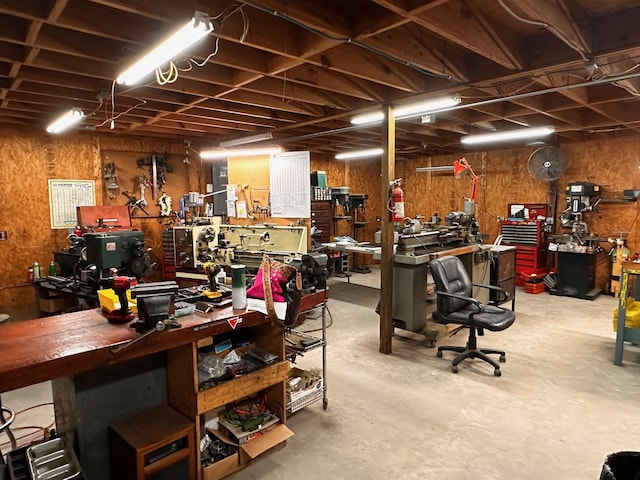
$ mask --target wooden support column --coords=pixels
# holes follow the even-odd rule
[[[387,354],[392,353],[392,335],[393,331],[392,318],[393,283],[393,244],[394,231],[388,208],[389,190],[390,184],[395,178],[395,120],[392,107],[388,106],[385,109],[385,119],[382,126],[382,144],[383,152],[381,156],[381,247],[380,270],[381,281],[380,300],[380,341],[379,352]]]

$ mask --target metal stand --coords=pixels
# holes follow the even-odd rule
[[[309,389],[287,403],[287,414],[292,414],[309,405],[322,399],[323,409],[327,409],[328,405],[327,386],[326,345],[326,322],[327,300],[326,295],[323,302],[315,307],[321,307],[321,320],[322,324],[321,329],[322,334],[320,338],[314,336],[302,331],[290,329],[285,329],[285,348],[288,359],[294,364],[297,355],[303,356],[305,353],[318,348],[322,348],[322,383],[321,388],[315,388]],[[291,345],[294,338],[298,341],[302,340],[308,346],[301,348],[293,348]]]

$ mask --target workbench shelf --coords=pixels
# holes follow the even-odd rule
[[[245,328],[240,327],[233,331],[233,337],[245,339],[263,351],[277,355],[277,361],[260,369],[200,391],[198,373],[198,342],[193,342],[167,351],[167,387],[168,403],[174,408],[193,421],[195,426],[196,445],[206,433],[204,422],[205,415],[219,408],[245,399],[259,393],[265,396],[267,409],[278,417],[283,428],[286,421],[286,399],[285,384],[291,364],[285,357],[283,330],[267,323]],[[196,454],[196,465],[199,472],[198,478],[209,478],[201,464],[201,456],[198,448]],[[243,468],[254,457],[242,456],[237,469]],[[264,434],[264,439],[273,432],[280,436],[282,430],[274,429]],[[213,336],[213,345],[229,337],[225,336],[218,338]],[[284,440],[277,440],[272,447],[284,445]]]

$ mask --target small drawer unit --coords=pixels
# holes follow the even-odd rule
[[[133,416],[109,428],[111,464],[111,477],[121,480],[165,479],[178,480],[188,480],[196,478],[195,443],[195,425],[175,410],[165,405],[161,405]]]

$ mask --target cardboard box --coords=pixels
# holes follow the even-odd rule
[[[239,456],[240,465],[244,465],[262,454],[283,443],[289,438],[295,434],[283,424],[278,424],[265,431],[264,431],[262,435],[239,447]]]
[[[53,296],[46,298],[38,298],[39,309],[41,312],[52,313],[62,312],[69,309],[77,307],[78,303],[76,297],[68,295],[63,295],[61,296]]]
[[[222,441],[228,445],[232,445],[235,450],[235,453],[221,460],[203,468],[203,480],[219,480],[235,472],[239,467],[239,461],[238,448],[223,434],[217,430],[207,429],[208,433]]]

